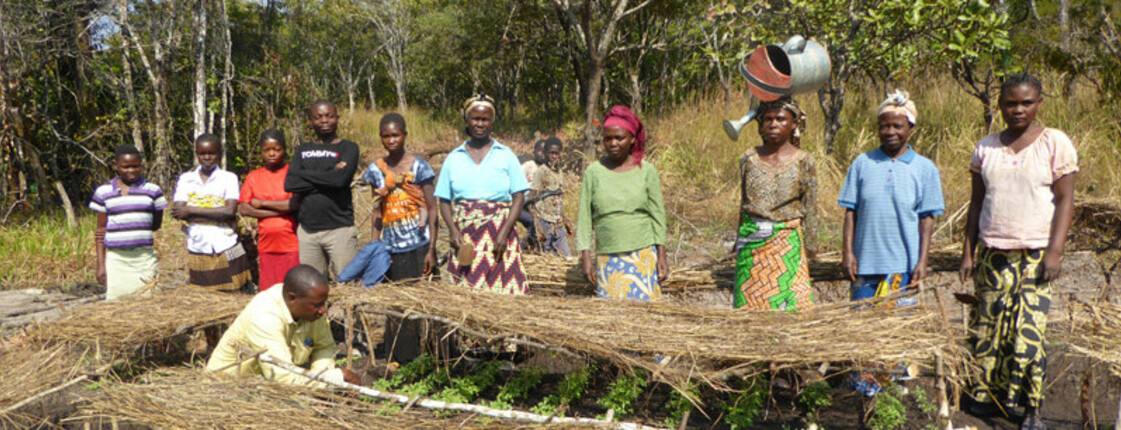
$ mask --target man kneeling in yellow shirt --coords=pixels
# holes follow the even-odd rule
[[[207,363],[207,369],[235,375],[258,375],[283,383],[321,387],[327,385],[275,366],[261,362],[254,357],[242,360],[242,351],[263,351],[277,360],[285,361],[308,368],[326,380],[359,384],[361,379],[347,368],[335,368],[336,345],[331,334],[328,320],[321,317],[326,313],[329,287],[325,278],[317,269],[307,265],[297,265],[286,274],[282,288],[270,288],[256,295],[224,334]]]

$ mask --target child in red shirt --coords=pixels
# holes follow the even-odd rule
[[[299,264],[299,249],[294,214],[297,203],[292,194],[284,191],[284,181],[289,169],[286,159],[286,141],[282,130],[270,129],[262,132],[258,141],[261,151],[264,166],[250,172],[245,180],[240,192],[239,207],[241,215],[258,219],[259,291],[264,291],[273,286],[282,283],[287,271]]]

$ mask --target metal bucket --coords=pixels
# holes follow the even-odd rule
[[[818,43],[796,35],[782,45],[764,45],[757,48],[740,63],[739,70],[749,83],[749,89],[754,96],[763,101],[772,101],[784,96],[815,91],[827,82],[831,71],[831,63],[826,48]]]

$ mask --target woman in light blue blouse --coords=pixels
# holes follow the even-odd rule
[[[449,230],[449,240],[454,252],[448,263],[448,271],[454,283],[471,289],[517,295],[526,294],[527,284],[520,257],[520,244],[514,225],[522,209],[525,191],[530,189],[514,151],[489,137],[495,116],[493,100],[481,94],[466,101],[463,112],[469,139],[449,153],[443,164],[436,184],[435,195],[439,200],[440,214]]]

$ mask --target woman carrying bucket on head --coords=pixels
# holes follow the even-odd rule
[[[527,284],[520,256],[520,244],[514,225],[523,207],[524,195],[529,186],[516,155],[513,151],[490,137],[495,115],[494,101],[487,96],[479,95],[467,100],[463,110],[468,140],[447,155],[437,180],[435,195],[439,200],[440,214],[449,230],[449,240],[454,252],[448,263],[448,271],[453,282],[466,288],[508,294],[520,295],[527,293]]]
[[[586,168],[581,186],[576,237],[576,248],[581,254],[581,266],[586,279],[597,286],[597,294],[603,298],[649,301],[658,300],[661,295],[660,284],[668,277],[669,269],[664,250],[666,235],[666,223],[659,176],[653,165],[642,161],[645,152],[646,134],[642,122],[625,106],[614,106],[604,118],[603,143],[604,156]],[[594,231],[595,248],[592,247]]]
[[[796,311],[810,309],[814,304],[806,256],[809,240],[817,229],[816,196],[817,192],[816,171],[813,157],[799,147],[801,134],[805,121],[805,114],[791,97],[784,97],[759,105],[757,112],[762,145],[748,151],[740,160],[741,219],[736,244],[736,281],[733,291],[734,307],[752,310],[773,310]],[[809,227],[809,234],[804,233],[804,225]]]

